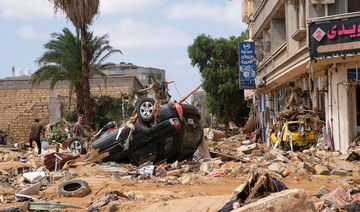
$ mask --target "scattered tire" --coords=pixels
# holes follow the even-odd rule
[[[153,112],[155,103],[155,100],[151,98],[145,98],[141,100],[140,100],[138,105],[136,109],[137,109],[138,116],[140,119],[141,120],[145,122],[150,122],[152,121],[154,117],[151,113]]]
[[[86,149],[84,145],[84,143],[80,137],[76,137],[76,138],[71,139],[68,146],[71,152],[77,154],[86,154]]]
[[[58,190],[58,192],[59,196],[68,197],[83,197],[87,195],[91,190],[87,182],[82,180],[71,180],[73,181],[68,181],[63,183],[59,185]]]

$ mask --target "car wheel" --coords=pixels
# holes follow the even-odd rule
[[[145,98],[141,100],[140,101],[137,108],[138,117],[139,117],[141,121],[147,122],[151,122],[152,121],[154,117],[152,113],[154,109],[155,101],[154,99],[150,98]]]
[[[63,183],[59,185],[58,190],[58,192],[59,196],[68,197],[83,197],[87,195],[91,190],[87,182],[82,180],[71,180],[73,181],[68,181]]]
[[[86,148],[84,147],[84,143],[81,138],[74,138],[69,142],[69,146],[68,146],[71,152],[77,154],[85,154],[86,152]]]

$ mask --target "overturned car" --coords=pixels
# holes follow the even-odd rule
[[[154,99],[148,98],[140,102],[137,108],[137,114],[138,116],[134,122],[125,124],[120,128],[113,131],[102,134],[97,140],[92,143],[92,149],[99,149],[99,154],[107,152],[111,154],[103,160],[105,161],[128,162],[139,165],[149,161],[156,163],[164,161],[172,162],[178,160],[191,159],[202,139],[203,135],[203,128],[200,121],[200,116],[196,108],[193,105],[172,103],[162,105],[156,117],[152,113],[155,107]]]

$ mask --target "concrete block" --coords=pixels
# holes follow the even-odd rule
[[[322,196],[326,194],[330,193],[330,189],[325,186],[321,186],[318,191],[317,190],[316,196],[320,198]]]
[[[317,157],[321,158],[326,156],[326,151],[320,150],[321,151],[317,151],[316,154]]]
[[[343,176],[351,175],[351,173],[349,173],[343,170],[332,170],[330,173],[330,175],[334,175]]]
[[[179,169],[180,166],[179,161],[175,161],[175,162],[171,164],[171,168],[175,169]]]
[[[316,211],[313,203],[311,199],[303,189],[293,189],[289,190],[285,190],[281,192],[273,193],[269,196],[258,200],[258,201],[251,203],[235,210],[232,211],[236,212],[259,211],[265,212],[269,211],[284,212],[311,212]]]
[[[288,163],[291,161],[286,157],[281,154],[278,154],[276,160]]]
[[[241,166],[241,163],[237,163],[233,161],[232,161],[225,163],[222,167],[221,165],[221,169],[228,170],[230,171],[236,167]]]
[[[253,155],[258,156],[263,156],[265,154],[265,150],[261,149],[257,149],[259,150],[253,150],[252,153]]]
[[[209,164],[205,163],[203,163],[200,167],[200,171],[204,173],[209,173],[212,169],[212,168]]]
[[[55,181],[61,180],[60,179],[64,178],[64,174],[58,171],[54,172],[53,172],[51,177],[53,177],[51,178]]]
[[[167,173],[166,169],[164,168],[166,167],[160,166],[156,168],[155,175],[158,176],[165,176]]]
[[[237,152],[238,151],[242,152],[246,154],[251,154],[253,150],[259,149],[258,148],[256,143],[253,144],[240,146],[241,147],[237,148]]]
[[[297,165],[297,169],[304,169],[308,171],[309,171],[309,165],[308,164],[304,162],[300,162],[298,166]]]
[[[285,177],[289,175],[290,174],[288,170],[286,168],[285,169],[281,163],[274,163],[270,165],[269,165],[268,169],[271,171],[273,171],[279,174],[283,177]]]
[[[242,145],[247,145],[251,144],[251,141],[249,140],[244,140],[243,142],[242,140]]]
[[[196,176],[192,174],[185,174],[185,175],[181,177],[181,183],[184,184],[184,185],[193,183],[196,178]]]
[[[186,173],[190,171],[190,165],[186,164],[187,165],[183,165],[182,164],[181,169],[184,173]]]
[[[352,172],[353,170],[350,165],[346,164],[347,163],[349,162],[339,162],[341,163],[336,163],[334,168],[335,170],[339,170],[347,172]]]
[[[315,147],[311,147],[309,150],[310,153],[315,154],[316,152],[316,148]]]
[[[174,170],[167,172],[167,176],[171,176],[180,175],[181,171],[182,170],[176,169],[178,170]]]
[[[317,175],[329,175],[330,173],[329,169],[326,167],[321,165],[317,165],[314,167],[315,171],[314,173]]]
[[[23,175],[25,179],[26,180],[33,184],[34,183],[35,183],[39,181],[46,176],[46,173],[41,171],[39,172],[31,172],[23,173]]]

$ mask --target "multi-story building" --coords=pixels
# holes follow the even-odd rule
[[[331,132],[335,150],[346,151],[349,145],[357,135],[357,128],[360,124],[360,90],[358,83],[359,75],[358,66],[360,58],[360,5],[358,0],[243,0],[243,22],[248,24],[249,40],[255,41],[256,65],[256,91],[254,95],[257,107],[259,120],[264,128],[268,128],[277,119],[278,113],[284,109],[284,99],[289,96],[296,89],[301,89],[300,103],[317,109],[324,114],[323,118]],[[267,106],[271,112],[271,121],[266,123],[263,118]]]
[[[156,68],[149,67],[145,67],[134,65],[131,63],[120,62],[122,63],[116,65],[114,68],[109,68],[102,71],[109,76],[119,76],[136,77],[144,87],[144,88],[148,88],[150,85],[149,80],[149,76],[152,75],[158,80],[161,81],[165,81],[166,77],[165,76],[165,70]],[[155,93],[153,89],[147,91],[147,95],[148,97],[155,98]]]
[[[149,86],[148,75],[152,75],[161,80],[161,81],[165,81],[165,70],[156,68],[148,67],[143,67],[134,65],[130,63],[121,62],[120,64],[115,64],[117,65],[113,68],[107,69],[102,71],[105,73],[109,76],[115,75],[118,76],[133,76],[138,78],[141,83],[145,88]]]

